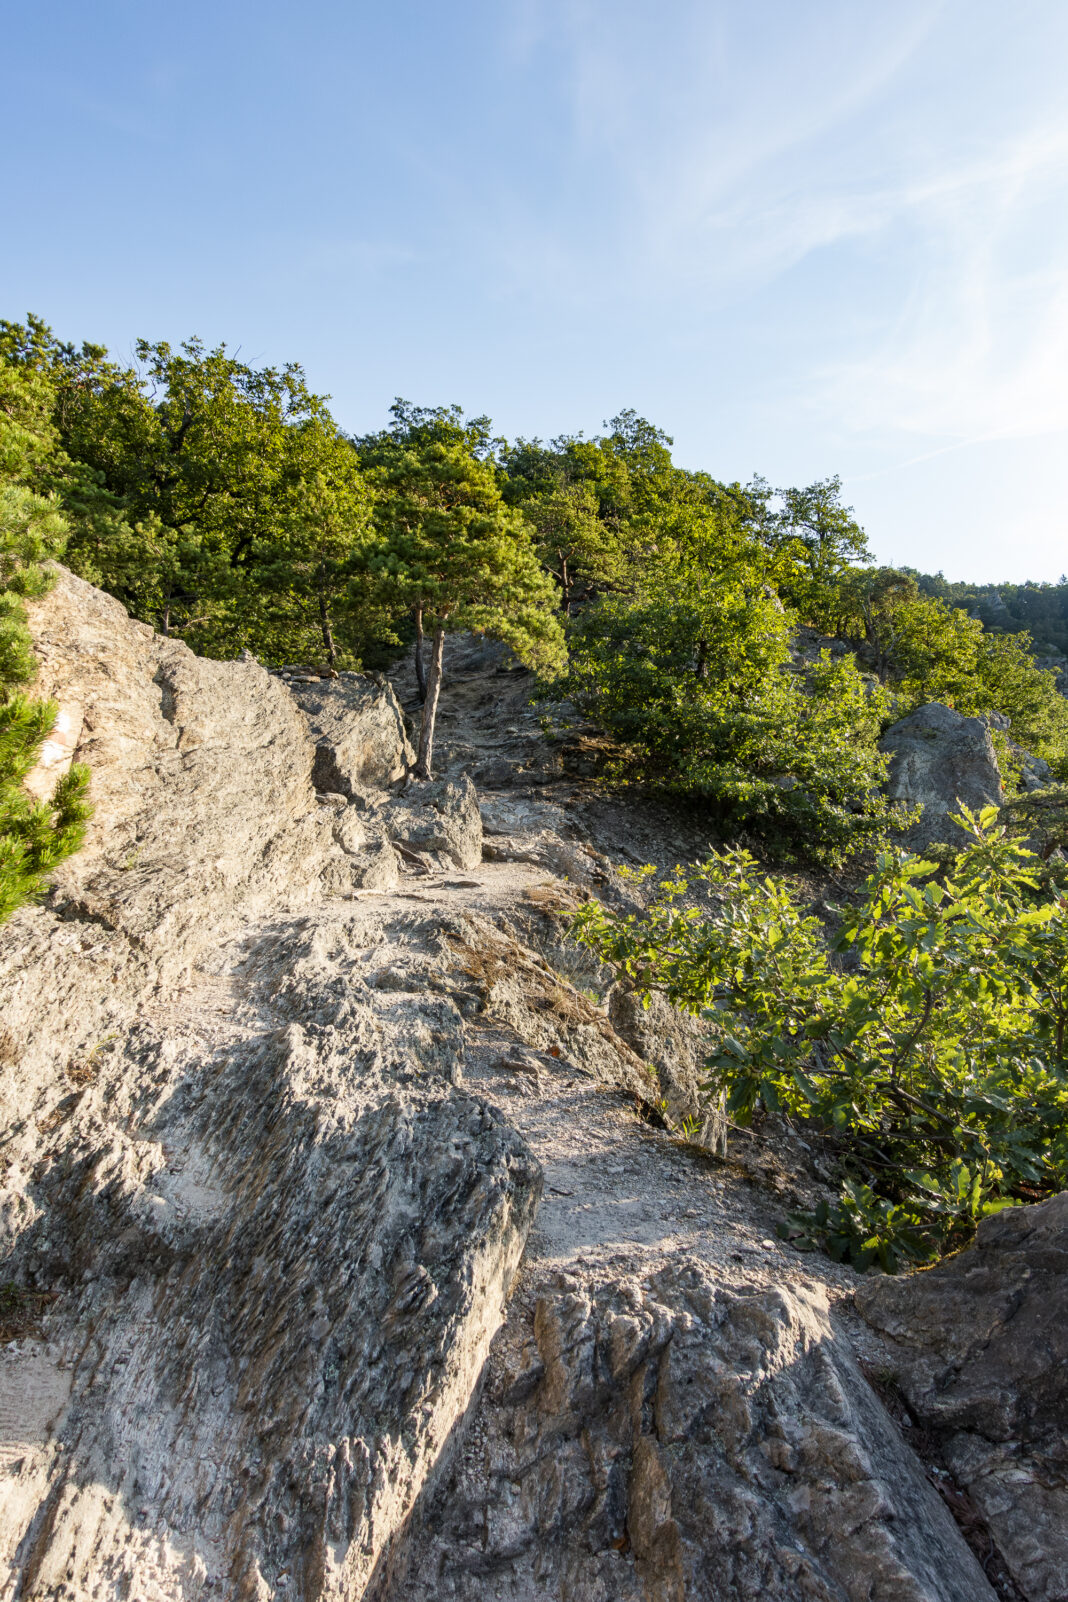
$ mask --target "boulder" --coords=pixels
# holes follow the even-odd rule
[[[348,860],[337,868],[340,894],[353,887],[378,892],[394,889],[399,879],[397,855],[382,825],[374,816],[350,806],[338,813],[333,824],[333,837]]]
[[[467,774],[460,777],[412,784],[382,811],[388,837],[419,857],[427,867],[441,869],[458,868],[470,870],[482,861],[483,832],[477,793]]]
[[[644,1006],[640,995],[617,983],[608,996],[608,1013],[612,1026],[642,1060],[654,1067],[669,1118],[678,1126],[693,1120],[705,1121],[709,1116],[708,1099],[701,1096],[701,1083],[705,1076],[704,1064],[711,1048],[708,1032],[699,1021],[673,1007],[662,994],[653,991]]]
[[[912,1416],[939,1440],[944,1461],[978,1508],[1025,1602],[1063,1602],[1068,1593],[1068,1192],[1038,1205],[1006,1209],[982,1221],[973,1247],[929,1271],[904,1278],[864,1280],[855,1294],[862,1316],[895,1342],[896,1379]]]
[[[889,729],[879,744],[890,758],[887,788],[889,799],[921,808],[920,816],[904,838],[910,849],[921,851],[932,843],[965,844],[964,832],[950,820],[962,803],[976,812],[989,805],[1000,806],[1003,800],[1001,776],[989,727],[984,719],[967,717],[939,703],[928,703]]]
[[[306,719],[315,747],[313,780],[318,790],[337,792],[351,798],[359,797],[365,789],[386,786],[404,777],[415,760],[406,732],[404,714],[389,683],[379,675],[346,673],[334,679],[291,683],[290,690]]]
[[[462,1457],[410,1537],[406,1575],[390,1592],[391,1602],[562,1599],[572,1602],[761,1602],[994,1602],[994,1593],[941,1500],[875,1398],[830,1321],[824,1293],[785,1286],[768,1290],[727,1285],[703,1264],[682,1262],[644,1277],[560,1273],[520,1292],[491,1357],[483,1402]]]

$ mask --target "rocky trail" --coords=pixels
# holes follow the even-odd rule
[[[982,1434],[982,1396],[963,1396],[928,1472],[908,1441],[940,1381],[928,1303],[919,1335],[899,1294],[778,1239],[779,1220],[820,1189],[811,1154],[785,1134],[698,1138],[700,1031],[660,1002],[646,1012],[565,935],[576,892],[624,896],[613,863],[692,860],[707,844],[685,818],[600,796],[585,780],[583,746],[547,740],[526,679],[495,646],[450,641],[434,785],[406,786],[403,710],[414,713],[414,682],[290,675],[203,661],[127,619],[116,603],[67,576],[33,615],[44,683],[78,722],[98,801],[93,837],[44,907],[22,912],[0,936],[5,1062],[0,1207],[12,1336],[0,1356],[3,1597],[459,1599],[980,1602],[997,1594],[1053,1602],[1066,1594],[1057,1543],[1036,1531],[1028,1485],[1043,1480],[1042,1529],[1064,1527],[1055,1451],[1021,1403],[999,1452]],[[1009,1318],[1037,1319],[1035,1346],[1051,1339],[1026,1286],[1063,1247],[1050,1237],[1035,1265],[1014,1238],[995,1317],[961,1317],[949,1367],[968,1369],[965,1328],[988,1350]],[[1046,1420],[1064,1406],[1063,1381],[1044,1389]],[[895,1377],[883,1405],[864,1373]]]

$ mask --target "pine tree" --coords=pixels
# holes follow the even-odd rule
[[[553,583],[539,562],[528,526],[520,514],[505,506],[492,464],[476,459],[467,443],[431,438],[396,444],[381,453],[380,464],[369,473],[378,498],[377,521],[378,539],[369,556],[369,567],[379,596],[387,606],[412,612],[420,638],[424,632],[433,640],[414,776],[431,778],[434,729],[441,685],[445,633],[460,630],[482,631],[509,644],[523,663],[547,669],[562,665],[565,653]]]
[[[75,765],[59,782],[49,802],[35,802],[21,787],[54,723],[58,709],[55,702],[33,700],[13,689],[35,677],[36,665],[23,608],[23,599],[46,594],[55,577],[43,563],[61,553],[68,528],[53,499],[36,494],[17,480],[37,470],[52,445],[47,387],[36,372],[23,373],[6,366],[0,367],[0,924],[23,903],[43,893],[52,870],[81,845],[89,809],[85,799],[89,770]]]

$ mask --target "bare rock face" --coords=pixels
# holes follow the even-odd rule
[[[994,1594],[943,1506],[831,1328],[824,1297],[780,1289],[746,1294],[723,1286],[697,1264],[680,1264],[643,1280],[567,1275],[521,1290],[491,1360],[484,1400],[456,1473],[444,1483],[410,1545],[407,1574],[391,1594],[400,1602],[431,1602],[431,1598],[579,1599],[583,1602],[838,1602],[992,1602]]]
[[[421,859],[427,867],[472,869],[482,861],[482,826],[476,789],[467,775],[456,778],[413,784],[392,803],[385,814],[385,823],[390,838]]]
[[[652,994],[644,1007],[639,995],[617,984],[609,996],[609,1017],[615,1030],[640,1057],[655,1068],[669,1115],[675,1124],[700,1117],[703,1113],[700,1088],[705,1060],[710,1050],[707,1034],[695,1020],[677,1010],[659,993]]]
[[[905,837],[911,849],[919,850],[937,841],[962,846],[965,838],[961,829],[949,820],[962,803],[976,812],[989,805],[1001,806],[1003,799],[1001,776],[989,727],[983,719],[965,717],[948,707],[932,702],[888,729],[879,745],[891,758],[886,791],[891,799],[922,808],[921,816]]]
[[[85,851],[64,866],[50,899],[0,928],[0,1276],[26,1305],[27,1331],[0,1351],[0,1596],[61,1602],[388,1602],[453,1596],[558,1602],[990,1602],[990,1587],[833,1327],[818,1270],[751,1255],[755,1214],[735,1215],[709,1191],[697,1212],[660,1146],[643,1149],[641,1175],[613,1157],[639,1141],[634,1105],[650,1095],[645,1060],[627,1045],[553,920],[561,889],[541,883],[556,824],[547,813],[500,813],[501,836],[532,855],[483,863],[479,802],[469,778],[386,789],[408,757],[389,696],[316,686],[317,736],[289,689],[254,662],[211,663],[129,619],[117,603],[61,571],[55,592],[30,608],[41,683],[70,713],[51,765],[88,760],[97,810]],[[370,719],[366,760],[348,739],[345,696]],[[576,833],[565,845],[605,872]]]
[[[313,781],[317,790],[358,798],[366,788],[383,787],[404,777],[415,758],[406,733],[403,713],[390,685],[378,675],[348,673],[317,683],[294,682],[290,689],[307,720],[315,746]]]
[[[1039,1205],[1008,1209],[982,1222],[973,1248],[929,1272],[903,1279],[864,1280],[857,1292],[858,1308],[873,1325],[893,1338],[898,1348],[898,1383],[915,1418],[939,1435],[945,1460],[981,1512],[1026,1602],[1063,1602],[1068,1595],[1068,1192]]]
[[[44,1140],[15,1142],[39,1167],[29,1206],[10,1222],[8,1272],[62,1302],[48,1354],[64,1408],[59,1439],[22,1443],[14,1515],[0,1520],[0,1548],[28,1594],[58,1596],[260,1597],[345,1598],[362,1596],[466,1408],[504,1308],[540,1190],[540,1175],[520,1139],[482,1104],[453,1087],[463,1052],[462,1020],[450,1001],[378,988],[373,965],[376,928],[355,914],[326,921],[289,920],[261,935],[236,969],[247,992],[242,1027],[207,1055],[193,1018],[145,1021],[99,1063],[96,1077]]]
[[[0,979],[4,1029],[24,1073],[59,1061],[100,1039],[156,985],[176,983],[212,944],[269,908],[303,906],[323,894],[323,875],[331,876],[333,893],[343,893],[348,857],[332,836],[332,814],[317,804],[311,781],[313,752],[303,720],[287,691],[254,662],[212,662],[130,618],[118,602],[60,568],[54,590],[26,607],[40,669],[34,692],[56,698],[68,727],[78,729],[76,745],[64,754],[90,764],[93,813],[85,848],[61,867],[47,907],[24,908],[0,933]],[[10,1085],[0,1092],[0,1112],[11,1112]]]
[[[541,867],[556,876],[584,886],[593,883],[603,884],[606,880],[605,858],[580,837],[572,821],[561,807],[541,800],[492,796],[481,800],[480,809],[484,833],[483,854],[487,860],[526,863]]]
[[[208,662],[130,619],[117,603],[62,570],[53,593],[30,609],[42,691],[80,712],[75,756],[91,763],[95,814],[85,850],[63,868],[48,905],[25,909],[0,931],[0,1115],[0,1250],[4,1279],[47,1318],[42,1337],[9,1347],[0,1366],[0,1590],[51,1597],[358,1596],[368,1587],[468,1405],[519,1261],[541,1180],[522,1140],[462,1088],[462,1016],[446,995],[381,981],[382,924],[345,902],[355,887],[396,882],[396,854],[376,817],[316,796],[308,729],[288,690],[253,662]]]

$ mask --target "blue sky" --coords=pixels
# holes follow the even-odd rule
[[[358,433],[380,423],[393,396],[487,412],[508,436],[597,430],[612,413],[631,405],[674,435],[676,460],[733,480],[758,472],[783,485],[839,473],[879,558],[979,580],[1056,578],[1068,568],[1068,11],[1064,0],[623,0],[302,0],[187,0],[175,7],[152,0],[11,0],[5,10],[5,91],[0,109],[6,238],[0,257],[0,316],[39,312],[67,339],[95,338],[126,354],[136,337],[225,341],[257,364],[299,359],[344,426]]]

